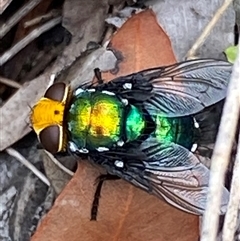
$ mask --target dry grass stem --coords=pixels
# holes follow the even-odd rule
[[[107,29],[107,30],[102,42],[102,46],[105,46],[106,42],[108,44],[110,39],[111,39],[112,36],[114,32],[113,26],[109,26]]]
[[[28,2],[22,7],[13,15],[6,21],[4,22],[2,26],[0,26],[0,39],[4,37],[11,29],[14,26],[27,14],[43,0],[33,0]]]
[[[56,17],[61,16],[61,11],[59,10],[53,10],[48,13],[44,15],[42,15],[31,20],[24,23],[24,28],[27,28],[40,23],[43,23],[51,19]]]
[[[74,171],[73,173],[72,171],[68,169],[57,160],[52,154],[47,151],[45,151],[45,152],[52,161],[63,171],[69,175],[72,176],[74,175]]]
[[[42,173],[31,163],[17,151],[15,149],[11,148],[8,148],[4,150],[10,155],[14,157],[24,165],[30,170],[41,180],[48,186],[50,186],[50,182],[49,181],[43,173]]]
[[[12,80],[6,78],[0,77],[0,83],[5,84],[6,85],[17,89],[22,87],[22,85]]]
[[[102,41],[102,46],[103,46],[109,42],[114,32],[114,27],[112,26],[108,26],[106,33]],[[111,16],[112,15],[116,15],[122,8],[123,10],[124,4],[124,2],[121,2],[118,6],[114,6],[113,9]]]
[[[55,26],[61,22],[61,17],[58,17],[51,20],[40,27],[35,29],[31,32],[24,38],[16,44],[10,49],[4,53],[0,56],[0,65],[2,65],[5,63],[14,56],[21,50],[25,47],[31,42],[38,37],[43,33],[47,31]]]
[[[12,1],[13,0],[1,0],[0,3],[0,14],[2,14]]]
[[[237,227],[238,215],[238,210],[240,203],[240,142],[238,145],[236,159],[235,161],[233,174],[231,188],[231,194],[228,207],[228,210],[225,217],[223,231],[223,241],[227,241],[234,240],[234,234]],[[240,139],[240,132],[239,134],[239,141]]]
[[[220,18],[226,10],[230,4],[231,4],[233,0],[225,0],[221,7],[220,7],[214,15],[210,22],[207,25],[199,37],[195,42],[191,48],[188,52],[186,56],[187,59],[191,59],[194,58],[197,50],[203,44],[210,33],[211,31],[214,27]]]
[[[218,134],[212,158],[210,179],[209,186],[208,203],[207,201],[206,210],[203,219],[203,224],[201,241],[215,241],[217,233],[220,203],[222,192],[222,186],[224,182],[224,178],[230,157],[231,152],[239,117],[240,105],[240,60],[239,55],[233,67],[233,71],[229,85],[226,99],[224,107]]]

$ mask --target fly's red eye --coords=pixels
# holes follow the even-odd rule
[[[59,150],[59,143],[61,143],[60,137],[61,139],[60,127],[56,125],[51,126],[47,127],[40,132],[39,137],[41,143],[46,150],[54,154],[55,152],[56,154]]]
[[[61,82],[62,83],[56,83],[49,87],[46,92],[44,96],[45,97],[49,99],[51,99],[57,101],[62,102],[65,94],[66,84]]]

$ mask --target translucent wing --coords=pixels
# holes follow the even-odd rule
[[[110,174],[116,175],[154,195],[165,200],[170,204],[182,210],[199,215],[203,214],[206,205],[209,179],[209,169],[202,164],[194,155],[182,146],[172,143],[160,143],[154,138],[150,137],[147,141],[143,142],[140,148],[140,152],[130,148],[121,152],[117,151],[102,153],[98,153],[97,157],[93,157],[94,162],[104,166]],[[229,191],[223,186],[222,192],[223,190],[220,214],[225,213],[229,197]]]
[[[99,90],[105,89],[131,101],[135,103],[139,102],[143,103],[145,108],[152,114],[156,113],[165,116],[171,117],[188,115],[196,113],[209,106],[225,98],[227,87],[229,82],[232,69],[232,65],[225,61],[209,59],[197,59],[199,60],[194,60],[182,62],[169,66],[144,70],[140,72],[126,76],[117,78],[105,84],[98,86]]]

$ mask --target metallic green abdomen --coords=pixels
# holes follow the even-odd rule
[[[128,142],[136,140],[143,132],[145,127],[145,120],[142,111],[132,105],[130,105],[130,109],[127,115],[126,122],[126,137]]]
[[[193,136],[194,124],[193,119],[194,118],[190,117],[169,118],[157,116],[155,120],[156,124],[156,129],[154,134],[159,141],[168,142],[173,142],[185,147],[185,148],[190,149],[191,149],[193,143],[194,143]]]

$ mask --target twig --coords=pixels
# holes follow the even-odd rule
[[[114,30],[113,26],[108,26],[106,33],[102,41],[102,46],[107,45],[110,40],[112,35],[113,35],[114,31]],[[124,2],[122,2],[118,5],[113,7],[112,14],[110,15],[116,15],[122,8],[123,10],[124,4]]]
[[[109,44],[109,40],[110,40],[112,35],[113,35],[114,30],[112,26],[108,26],[108,27],[103,40],[102,41],[102,46],[108,45]]]
[[[233,0],[225,0],[221,7],[220,7],[214,15],[210,22],[207,25],[201,34],[195,42],[191,48],[186,55],[186,58],[189,59],[194,58],[196,51],[205,41],[208,36],[222,15],[226,10],[230,4],[231,4]]]
[[[27,28],[37,24],[45,22],[50,19],[60,16],[61,16],[61,11],[59,10],[53,9],[55,10],[53,10],[48,13],[44,15],[39,16],[24,23],[24,28]]]
[[[4,53],[2,54],[4,55],[0,56],[0,65],[2,65],[5,63],[21,50],[25,47],[32,41],[38,37],[43,33],[47,31],[61,22],[61,17],[58,17],[51,20],[45,24],[40,27],[35,29],[31,32],[29,34],[10,49]]]
[[[2,14],[12,1],[13,0],[1,0],[0,3],[0,14]]]
[[[1,26],[0,27],[0,39],[5,36],[6,33],[27,14],[36,6],[43,0],[33,0],[28,2],[22,7],[11,17]]]
[[[2,77],[0,77],[0,83],[5,84],[6,85],[17,89],[22,87],[23,86],[15,81]]]
[[[228,210],[225,217],[223,231],[223,241],[228,241],[233,240],[235,231],[236,231],[237,226],[238,210],[240,203],[240,142],[238,145],[236,158],[234,166],[233,173],[231,188],[231,194],[229,202]],[[240,132],[239,134],[239,141],[240,139]]]
[[[229,85],[226,99],[225,104],[223,109],[223,113],[220,125],[216,143],[212,158],[211,168],[211,172],[209,184],[208,203],[207,201],[206,210],[203,219],[203,224],[201,241],[215,241],[217,232],[220,203],[222,192],[222,186],[224,182],[224,175],[228,164],[235,135],[235,133],[239,116],[240,106],[240,58],[239,55],[233,67],[233,71]]]
[[[50,186],[50,182],[49,181],[44,174],[39,171],[36,167],[20,154],[19,152],[12,148],[8,148],[4,150],[10,155],[14,157],[29,169],[41,180],[48,186]]]
[[[63,171],[69,175],[72,176],[74,175],[74,171],[73,173],[72,171],[68,169],[63,165],[50,153],[46,151],[45,152],[52,161]]]

